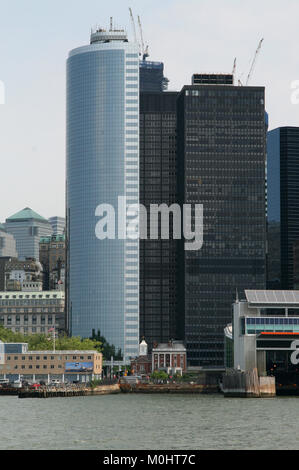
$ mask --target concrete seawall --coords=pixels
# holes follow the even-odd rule
[[[225,397],[243,397],[247,398],[274,397],[276,396],[275,381],[275,377],[258,377],[257,368],[246,372],[236,370],[229,373],[223,376],[223,392]]]
[[[51,389],[25,390],[19,390],[18,395],[19,398],[60,398],[67,397],[90,396],[113,394],[121,393],[119,384],[115,384],[113,385],[106,385],[98,386],[94,388],[87,388],[69,389],[71,390],[56,388],[58,389],[49,388]]]
[[[188,384],[133,384],[135,385],[127,384],[120,384],[121,391],[125,393],[166,393],[170,393],[199,394],[197,393],[205,394],[218,393],[219,389],[218,385],[210,385]]]

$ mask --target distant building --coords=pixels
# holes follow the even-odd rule
[[[165,371],[169,374],[173,375],[178,374],[182,374],[186,372],[187,366],[187,353],[186,348],[182,342],[178,341],[170,341],[167,343],[161,343],[154,346],[152,350],[152,371]]]
[[[6,219],[6,221],[4,225],[7,232],[12,234],[16,241],[16,247],[19,259],[24,260],[27,258],[33,258],[39,261],[39,243],[40,237],[49,236],[52,234],[53,230],[51,225],[47,220],[29,208],[26,208],[16,214]]]
[[[42,290],[43,272],[41,263],[33,259],[29,258],[23,261],[16,259],[12,258],[7,261],[4,266],[5,275],[5,279],[4,290]]]
[[[12,382],[17,380],[37,382],[42,381],[50,385],[52,379],[60,380],[63,383],[67,381],[71,383],[75,382],[86,383],[92,380],[101,378],[103,361],[102,354],[94,350],[73,350],[53,351],[49,350],[45,351],[29,351],[27,343],[4,343],[0,341],[0,378],[8,379]]]
[[[3,257],[13,257],[17,258],[18,256],[16,248],[16,242],[14,236],[6,231],[4,225],[0,224],[0,258]]]
[[[192,85],[233,85],[234,83],[234,78],[232,74],[208,74],[204,73],[202,74],[194,74],[192,77]]]
[[[6,280],[5,271],[7,263],[13,260],[18,262],[17,258],[5,257],[0,257],[0,291],[2,291],[6,290]]]
[[[299,131],[299,127],[291,127],[281,127],[268,132],[267,155],[267,193],[268,215],[268,223],[277,222],[280,226],[280,267],[281,277],[280,284],[282,289],[293,289],[294,283],[294,274],[293,247],[294,243],[299,237]],[[277,257],[277,250],[274,248],[274,253],[269,245],[268,256],[269,260]]]
[[[268,221],[267,226],[267,243],[268,247],[267,260],[267,289],[276,290],[281,288],[281,229],[280,222],[276,221]]]
[[[48,220],[52,227],[54,236],[55,235],[59,234],[61,235],[65,233],[65,227],[66,223],[65,218],[56,216],[52,217],[51,216]]]
[[[58,333],[65,333],[65,295],[63,291],[38,291],[34,292],[30,291],[0,292],[0,325],[15,332],[19,332],[23,334],[31,334],[38,333],[47,334],[50,328],[55,327]]]
[[[50,290],[57,289],[59,285],[65,286],[65,235],[57,234],[48,237],[44,237],[40,239],[40,249],[39,258],[41,263],[43,267],[44,275],[44,290]]]
[[[140,92],[162,92],[167,90],[169,81],[164,75],[164,64],[160,62],[155,62],[143,60],[144,61],[140,61]]]

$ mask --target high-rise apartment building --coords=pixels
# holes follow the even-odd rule
[[[176,100],[179,93],[173,92],[166,92],[162,93],[141,93],[140,98],[140,202],[146,207],[148,216],[147,225],[149,236],[150,228],[150,204],[160,205],[165,203],[169,206],[177,202],[177,180],[176,137]],[[171,339],[175,339],[178,335],[176,330],[177,302],[177,240],[160,240],[151,240],[148,236],[148,240],[140,240],[140,335],[145,337],[150,349],[154,343],[167,342]]]
[[[268,222],[268,229],[270,240],[273,235],[273,226],[276,225],[277,235],[277,240],[276,245],[280,243],[280,270],[277,271],[280,276],[280,283],[279,287],[282,289],[293,289],[294,283],[294,263],[293,259],[294,255],[294,242],[299,239],[299,127],[281,127],[268,132],[267,143],[267,188]],[[269,242],[268,265],[277,257],[277,250]]]
[[[191,204],[193,208],[192,217],[192,229],[195,227],[194,204],[203,204],[203,247],[197,251],[184,251],[183,243],[181,251],[180,306],[185,313],[185,338],[190,366],[221,367],[224,363],[224,346],[223,329],[232,320],[232,304],[237,292],[242,298],[245,289],[263,289],[265,284],[266,221],[265,192],[265,168],[266,148],[264,87],[239,87],[224,83],[234,83],[226,75],[221,79],[209,75],[205,83],[200,79],[197,85],[184,86],[178,98],[178,165],[179,197],[181,204]]]
[[[39,243],[40,237],[52,235],[53,230],[51,225],[47,220],[29,208],[26,208],[7,219],[4,225],[7,232],[12,234],[16,241],[16,247],[19,259],[24,260],[27,258],[33,258],[39,261]]]
[[[138,354],[139,336],[139,241],[128,235],[124,226],[136,213],[132,211],[127,212],[122,219],[118,207],[139,203],[139,52],[137,44],[128,42],[126,33],[111,26],[109,31],[100,28],[92,32],[90,45],[80,47],[70,52],[67,65],[67,269],[68,273],[67,290],[68,326],[71,334],[89,338],[94,330],[99,330],[109,343],[122,350],[125,362]],[[100,224],[108,210],[110,215],[110,237],[115,224],[115,239],[99,239]]]

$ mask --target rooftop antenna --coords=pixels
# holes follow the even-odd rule
[[[139,26],[140,34],[142,49],[142,53],[143,61],[145,61],[148,56],[149,58],[149,46],[147,46],[145,47],[143,35],[143,31],[141,22],[140,17],[138,14],[138,22]]]

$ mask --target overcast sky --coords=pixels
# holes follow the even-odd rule
[[[150,60],[164,61],[166,76],[170,79],[170,90],[178,90],[185,84],[189,84],[193,72],[232,72],[234,57],[237,57],[237,77],[245,81],[259,40],[263,37],[264,43],[250,84],[266,86],[266,105],[270,121],[270,129],[285,125],[299,126],[299,105],[291,104],[291,82],[299,79],[299,30],[298,26],[299,0],[251,0],[247,2],[239,0],[114,0],[107,1],[93,0],[0,0],[0,79],[6,85],[6,105],[0,105],[0,198],[0,221],[27,206],[47,217],[64,214],[65,164],[65,61],[70,49],[89,43],[90,28],[97,24],[108,26],[110,16],[114,17],[115,24],[125,27],[132,39],[132,31],[128,10],[130,5],[136,17],[140,14],[143,24],[145,41],[150,47]]]

